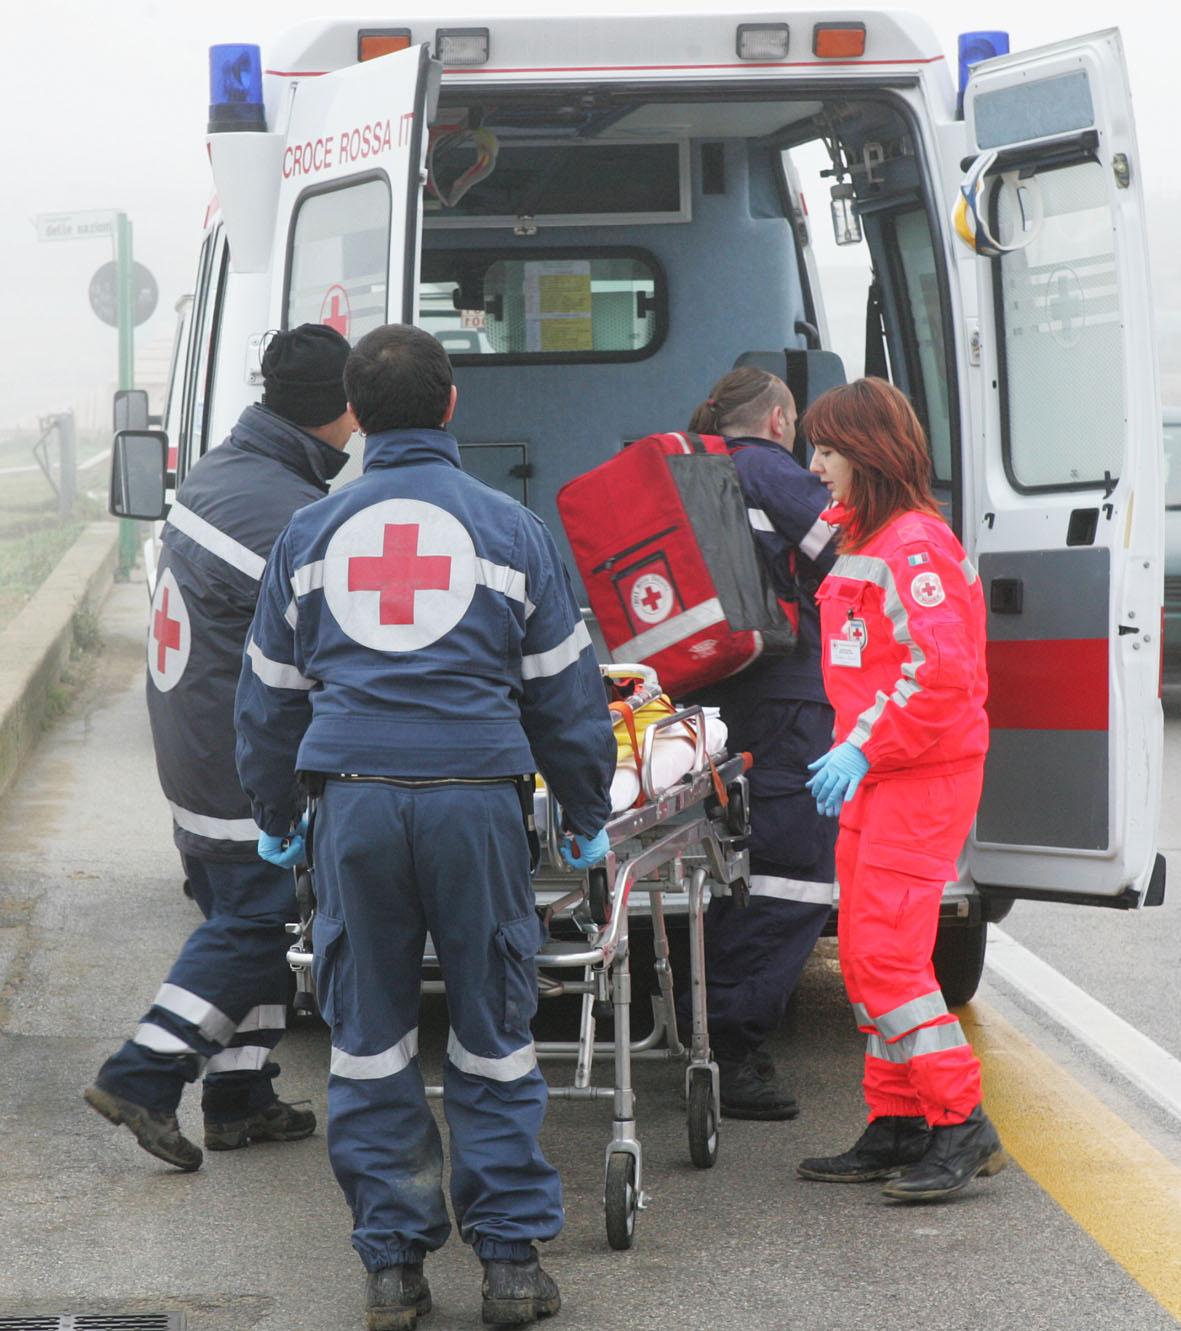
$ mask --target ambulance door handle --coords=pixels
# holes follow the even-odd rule
[[[1012,615],[1021,614],[1023,609],[1023,581],[1018,578],[995,578],[991,581],[989,601],[990,611],[994,614],[1007,614]]]

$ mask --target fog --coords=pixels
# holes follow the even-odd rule
[[[155,314],[136,330],[137,380],[146,385],[162,379],[173,329],[175,301],[191,286],[202,219],[212,189],[204,143],[208,93],[207,47],[218,41],[252,41],[266,49],[276,35],[296,22],[339,9],[320,0],[254,0],[248,5],[218,0],[182,4],[151,0],[44,0],[5,7],[5,39],[10,54],[0,99],[4,112],[0,239],[6,317],[0,329],[0,428],[34,423],[39,415],[73,405],[83,425],[106,423],[116,374],[116,336],[90,310],[87,287],[95,270],[113,256],[109,239],[40,243],[34,224],[37,214],[95,209],[123,209],[133,221],[135,257],[153,273],[161,293]],[[1173,211],[1181,200],[1181,175],[1172,138],[1181,104],[1175,63],[1181,50],[1181,5],[1013,2],[998,0],[976,9],[924,1],[902,6],[860,5],[856,12],[902,7],[926,19],[955,72],[956,33],[969,28],[1008,29],[1015,51],[1110,26],[1118,14],[1135,100],[1142,180],[1146,191],[1167,394],[1181,399],[1181,267]],[[467,0],[455,17],[487,23],[506,13],[629,12],[637,6],[617,0],[589,5]],[[652,12],[716,11],[718,4],[647,0]],[[750,12],[730,4],[737,20]],[[404,17],[402,4],[385,19]],[[447,13],[423,4],[417,12]]]

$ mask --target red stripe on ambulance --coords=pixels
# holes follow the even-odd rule
[[[1001,730],[1106,731],[1109,718],[1109,644],[1105,638],[1084,639],[990,641],[987,648],[989,692],[986,708],[992,728]]]

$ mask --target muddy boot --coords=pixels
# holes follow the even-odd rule
[[[496,1326],[519,1326],[557,1313],[562,1305],[557,1284],[540,1266],[537,1254],[534,1250],[530,1257],[524,1261],[484,1260],[483,1298],[482,1319],[485,1324]]]
[[[218,1120],[207,1114],[205,1118],[204,1141],[206,1148],[215,1151],[237,1149],[258,1141],[295,1141],[310,1136],[315,1130],[316,1120],[313,1112],[278,1100],[243,1117],[230,1120]]]
[[[127,1125],[141,1148],[150,1154],[186,1172],[198,1170],[203,1162],[202,1150],[180,1133],[176,1115],[153,1111],[95,1085],[84,1090],[84,1100],[102,1116],[115,1125]]]
[[[432,1305],[429,1285],[423,1273],[422,1261],[388,1267],[368,1274],[366,1288],[366,1331],[415,1331],[418,1317],[429,1313]]]
[[[797,1165],[797,1174],[806,1179],[831,1182],[862,1182],[888,1178],[920,1160],[930,1145],[931,1135],[925,1119],[920,1116],[882,1116],[871,1121],[854,1146],[840,1155],[805,1159]]]
[[[883,1188],[884,1195],[893,1199],[907,1201],[939,1200],[959,1192],[977,1175],[987,1177],[997,1174],[1008,1162],[995,1128],[978,1104],[963,1123],[936,1127],[931,1130],[931,1143],[921,1160]]]
[[[737,1062],[718,1058],[721,1116],[736,1119],[778,1121],[793,1119],[799,1114],[798,1100],[776,1079],[774,1067],[768,1055],[760,1051],[753,1051]]]

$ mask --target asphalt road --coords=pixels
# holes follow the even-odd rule
[[[197,1174],[182,1175],[154,1161],[83,1105],[80,1094],[105,1056],[133,1029],[198,914],[182,894],[167,812],[157,787],[142,699],[143,587],[117,587],[102,616],[108,644],[88,702],[54,728],[0,813],[0,1320],[37,1314],[184,1311],[190,1331],[335,1331],[362,1326],[362,1271],[348,1243],[349,1218],[326,1161],[323,1136],[213,1156]],[[608,1103],[552,1103],[542,1144],[565,1178],[568,1228],[544,1253],[566,1300],[554,1331],[745,1328],[751,1331],[1009,1331],[1158,1331],[1178,1325],[1170,1314],[1017,1164],[948,1205],[920,1208],[888,1206],[873,1187],[812,1186],[795,1179],[796,1159],[848,1145],[860,1130],[859,1068],[863,1046],[848,1015],[831,942],[815,956],[774,1048],[804,1107],[791,1125],[724,1122],[718,1165],[701,1173],[688,1163],[680,1074],[670,1065],[638,1067],[639,1119],[649,1199],[632,1252],[614,1253],[606,1246],[601,1208],[603,1155],[610,1131]],[[1162,910],[1131,916],[1019,905],[1005,928],[1177,1054],[1175,954],[1181,887]],[[988,981],[985,1011],[1014,1024],[1173,1160],[1181,1158],[1181,1131],[1026,1010],[1019,995]],[[455,1238],[428,1263],[436,1300],[426,1331],[480,1326],[479,1265]],[[279,1050],[286,1098],[309,1098],[323,1120],[327,1038],[313,1023],[291,1032]],[[1086,1175],[1093,1143],[1077,1133],[1055,1138],[1051,1113],[1046,1142],[1065,1170]],[[437,1080],[446,1020],[436,999],[425,1013],[423,1046],[428,1079]],[[1176,718],[1170,722],[1170,810],[1181,796]],[[181,1108],[182,1127],[199,1140],[199,1096],[192,1090]]]

